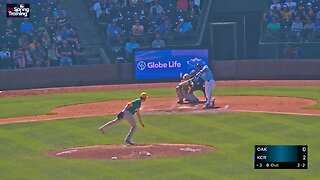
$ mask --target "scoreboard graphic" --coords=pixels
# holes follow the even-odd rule
[[[254,168],[257,169],[308,169],[308,146],[306,145],[255,145],[254,164]]]

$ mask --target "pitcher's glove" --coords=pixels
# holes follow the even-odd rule
[[[118,119],[122,119],[124,115],[124,112],[122,110],[117,116]]]

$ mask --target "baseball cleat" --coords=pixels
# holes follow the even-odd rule
[[[177,104],[178,103],[179,104],[183,104],[183,100],[178,100]]]
[[[208,109],[210,108],[210,104],[205,104],[203,107],[203,108]]]
[[[104,134],[104,130],[103,132],[102,128],[100,128],[98,129],[101,134]]]
[[[129,140],[125,140],[125,143],[129,145],[135,145],[135,143]]]

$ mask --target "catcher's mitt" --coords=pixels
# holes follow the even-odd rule
[[[122,119],[124,115],[124,112],[122,110],[117,116],[118,119]]]

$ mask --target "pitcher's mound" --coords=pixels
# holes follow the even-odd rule
[[[149,145],[133,145],[135,146],[127,145],[105,145],[95,146],[79,147],[71,148],[60,150],[55,150],[48,153],[49,156],[57,157],[62,158],[85,159],[103,159],[110,160],[133,159],[158,158],[159,157],[172,157],[190,155],[194,155],[198,154],[211,152],[215,150],[215,148],[210,146],[190,144],[151,144]]]

